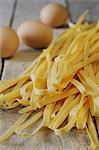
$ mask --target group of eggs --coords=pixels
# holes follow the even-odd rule
[[[64,25],[64,24],[68,18],[68,12],[66,8],[62,5],[57,3],[51,3],[47,5],[42,9],[40,16],[41,20],[42,21],[36,21],[30,20],[32,21],[27,21],[21,24],[18,28],[17,33],[16,32],[16,31],[9,27],[4,27],[0,28],[0,58],[6,58],[10,57],[14,55],[20,43],[23,43],[28,46],[34,48],[45,48],[49,45],[52,40],[53,35],[52,32],[52,28],[50,27],[58,27]]]

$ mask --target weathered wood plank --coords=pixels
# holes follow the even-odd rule
[[[99,0],[90,0],[92,1],[88,0],[68,0],[69,4],[70,14],[71,14],[71,18],[75,23],[79,17],[85,10],[89,9],[90,13],[89,11],[89,14],[86,19],[88,21],[92,21],[90,22],[95,21],[99,19]]]
[[[36,58],[35,56],[39,55],[41,52],[42,51],[37,51],[27,47],[23,45],[22,44],[14,57],[5,61],[5,63],[2,79],[6,78],[6,79],[10,77],[12,73],[12,77],[13,76],[16,76],[23,72],[24,69],[28,67],[27,66],[35,59],[30,59],[32,58]],[[28,0],[22,1],[24,0],[19,0],[18,3],[17,7],[17,11],[16,11],[12,26],[13,28],[17,30],[18,26],[23,22],[27,20],[31,20],[29,19],[36,20],[40,20],[40,12],[43,7],[48,3],[50,2],[50,0],[44,1],[46,0],[40,0],[42,1],[36,0],[30,0],[26,1]],[[12,67],[10,67],[13,62],[13,66],[18,63],[20,64],[18,69],[20,71],[14,72]],[[54,31],[53,29],[54,37],[61,32],[62,29],[55,29]],[[23,59],[20,59],[20,62],[17,60],[19,57]],[[28,60],[27,61],[27,63],[25,63],[24,59]],[[61,4],[62,3],[65,1],[62,0]],[[13,72],[15,73],[13,75],[12,71]],[[23,53],[23,57],[21,57],[22,55]],[[28,58],[27,56],[28,53]],[[15,67],[16,69],[16,66]]]
[[[19,50],[13,58],[9,59],[6,60],[5,63],[3,74],[3,77],[1,78],[5,79],[9,78],[14,77],[22,73],[32,61],[33,60],[38,56],[40,52],[36,51],[32,50],[34,49],[27,48],[23,46],[22,45],[19,49]],[[31,18],[35,17],[36,20],[34,10],[38,10],[38,9],[34,4],[34,2],[30,0],[27,3],[27,0],[23,1],[24,0],[19,0],[18,2],[17,9],[13,23],[13,28],[17,29],[17,28],[21,22],[22,22],[26,19],[33,19]],[[15,136],[14,136],[6,143],[0,145],[0,149],[4,150],[8,149],[9,150],[19,150],[24,149],[26,150],[30,148],[30,149],[38,147],[39,149],[39,147],[43,148],[42,147],[41,143],[37,143],[36,141],[34,145],[34,142],[32,142],[37,140],[37,137],[35,137],[32,139],[27,141],[27,142],[19,137]],[[0,121],[0,134],[4,132],[8,127],[10,127],[13,122],[20,116],[17,116],[15,112],[8,112],[7,114],[2,111],[1,110]],[[5,121],[6,119],[6,123]]]
[[[32,139],[27,140],[27,141],[17,136],[13,136],[10,140],[5,143],[0,145],[0,149],[4,150],[8,149],[9,150],[23,150],[21,149],[28,150],[26,149],[35,150],[49,150],[53,149],[57,150],[61,149],[61,144],[58,144],[61,142],[57,139],[59,138],[48,130],[43,130],[45,131],[41,131],[31,138]],[[29,64],[42,52],[40,51],[35,50],[26,47],[22,45],[21,46],[14,57],[5,61],[5,63],[3,75],[2,79],[7,79],[13,77],[14,77],[22,73]],[[19,0],[18,2],[17,9],[15,15],[15,17],[13,23],[13,28],[17,29],[17,28],[23,21],[31,19],[35,20],[39,20],[39,16],[40,12],[44,5],[46,5],[47,2],[42,0],[41,1],[37,0]],[[2,112],[1,110],[0,121],[0,133],[3,133],[7,128],[13,124],[14,120],[16,120],[18,117],[15,112],[12,113],[11,111],[6,114],[6,112]],[[55,31],[55,35],[59,32],[61,31],[59,30]],[[48,137],[46,140],[46,136]],[[6,119],[6,123],[5,121]]]
[[[33,61],[36,56],[40,54],[41,51],[34,50],[31,48],[29,48],[23,45],[22,44],[14,57],[10,59],[5,61],[5,65],[3,74],[3,78],[9,78],[10,75],[14,76],[18,75],[23,72],[23,70],[29,66],[29,64]],[[18,2],[17,9],[13,22],[13,28],[17,30],[18,26],[23,22],[27,20],[39,20],[39,17],[40,9],[44,6],[45,2],[41,0],[40,2],[35,0],[30,0],[26,1],[28,0],[22,1],[24,0],[19,0]],[[12,63],[15,69],[18,63],[19,61],[18,70],[17,72],[14,72],[12,67],[10,67]],[[20,61],[17,60],[20,59]]]
[[[14,0],[0,0],[0,26],[9,26],[11,17],[12,15],[13,8]]]
[[[9,26],[12,13],[13,8],[14,0],[0,0],[0,27],[5,26]],[[2,65],[2,61],[0,58],[0,77],[1,75]]]

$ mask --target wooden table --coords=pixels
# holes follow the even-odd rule
[[[98,19],[99,19],[99,0],[64,0],[12,0],[0,0],[0,26],[9,26],[17,30],[17,28],[23,21],[31,19],[35,20],[39,20],[40,12],[43,7],[48,3],[53,2],[57,2],[61,3],[66,6],[67,6],[70,12],[70,18],[72,21],[76,21],[79,16],[81,15],[84,10],[89,9],[91,10],[89,16],[86,20],[91,21]],[[0,150],[87,150],[90,143],[89,144],[89,139],[85,131],[78,131],[74,129],[70,132],[66,134],[61,137],[55,135],[54,133],[47,129],[40,131],[37,134],[31,138],[27,140],[21,138],[15,135],[9,139],[6,143],[0,145]],[[17,52],[15,56],[9,59],[4,60],[4,59],[0,60],[0,66],[1,78],[4,79],[8,79],[12,77],[14,77],[22,73],[41,52],[42,51],[36,50],[34,50],[23,45],[21,45]],[[18,117],[14,111],[5,112],[1,110],[0,111],[0,134],[2,133],[9,127],[13,124]],[[54,29],[54,36],[58,35],[64,29],[60,28],[61,29]],[[97,117],[96,121],[98,130],[99,130],[99,120]]]

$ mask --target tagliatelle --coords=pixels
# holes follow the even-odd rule
[[[1,136],[0,137],[0,142],[4,142],[3,141],[8,139],[15,131],[15,129],[23,123],[24,123],[24,121],[28,118],[31,113],[28,113],[23,115],[14,123],[16,124],[14,124]]]
[[[96,144],[98,148],[99,146],[99,140],[98,140],[95,128],[94,124],[92,120],[92,119],[90,112],[87,120],[86,128],[89,135],[90,141],[91,139],[91,144],[90,149],[92,150],[96,148]]]
[[[28,120],[26,122],[19,126],[15,129],[15,133],[20,134],[21,134],[22,131],[27,128],[31,125],[33,125],[33,123],[35,123],[43,114],[43,112],[41,111],[37,113],[34,115],[33,113],[33,116]]]
[[[99,117],[99,27],[97,23],[91,24],[83,23],[86,13],[79,18],[76,24],[71,27],[67,29],[61,34],[51,43],[47,49],[43,50],[42,54],[38,57],[24,73],[18,77],[12,80],[6,80],[0,82],[0,107],[3,109],[11,109],[20,106],[18,112],[21,116],[18,121],[7,130],[4,134],[0,136],[0,142],[5,140],[15,133],[24,137],[30,137],[43,127],[47,127],[54,131],[58,135],[65,133],[69,131],[74,127],[78,129],[86,129],[88,133],[89,137],[91,141],[91,145],[90,149],[94,150],[99,147],[99,141],[95,127],[92,117]],[[41,117],[41,122],[39,126],[31,133],[25,132],[26,129],[30,129]]]

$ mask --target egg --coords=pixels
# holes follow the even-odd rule
[[[36,21],[27,21],[23,23],[19,26],[18,30],[18,34],[21,42],[25,43],[28,46],[34,48],[45,48],[49,45],[52,40],[52,29],[48,26],[40,22]]]
[[[12,29],[8,27],[3,27],[1,28],[0,29],[0,58],[5,58],[13,56],[15,54],[17,47],[18,49],[19,43],[19,39],[17,33]]]
[[[64,24],[67,20],[69,15],[68,16],[68,11],[63,5],[56,3],[51,3],[47,5],[42,9],[42,10],[40,14],[41,21],[46,24],[52,27],[58,27],[64,25]]]

